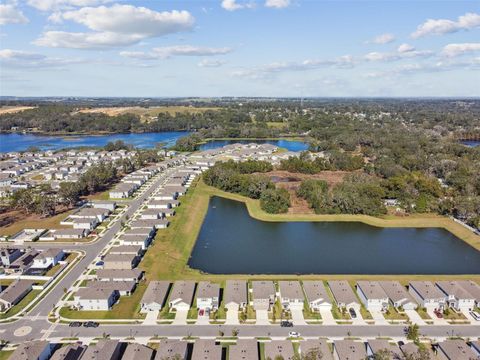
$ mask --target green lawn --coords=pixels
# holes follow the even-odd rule
[[[391,306],[390,306],[388,310],[384,313],[384,317],[389,320],[408,320],[408,316],[404,313],[401,313]]]
[[[36,299],[41,290],[32,290],[16,305],[15,305],[5,313],[0,314],[0,319],[5,319],[9,317],[13,316],[17,314],[21,311],[29,304]]]
[[[13,352],[14,351],[0,351],[0,360],[5,360],[9,359]]]

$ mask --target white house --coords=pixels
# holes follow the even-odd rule
[[[141,307],[140,312],[144,313],[152,311],[160,311],[164,305],[170,286],[170,282],[166,281],[150,281],[146,290],[142,298],[140,303]]]
[[[446,304],[446,297],[432,282],[426,281],[411,281],[409,285],[408,291],[413,297],[421,306],[426,308],[430,310],[443,310]]]
[[[447,298],[447,305],[455,310],[467,312],[472,311],[475,307],[475,297],[463,288],[455,281],[437,281],[436,285],[443,293]]]
[[[395,309],[414,310],[418,307],[418,305],[411,296],[403,285],[402,285],[397,281],[380,281],[378,282],[388,296],[390,302]]]
[[[310,281],[303,281],[303,286],[308,304],[312,311],[319,311],[323,309],[330,311],[332,308],[332,303],[325,287],[322,281],[316,281],[312,280]]]
[[[358,295],[360,299],[363,303],[367,310],[372,311],[383,311],[388,309],[389,304],[389,300],[387,295],[383,289],[378,282],[374,281],[358,281],[356,286]]]
[[[119,296],[118,292],[111,289],[95,288],[88,287],[86,288],[81,288],[75,293],[74,297],[74,301],[77,307],[81,310],[104,310],[102,311],[110,310],[117,300]]]
[[[304,305],[304,296],[302,288],[298,281],[279,281],[279,291],[280,301],[284,309],[303,309]]]
[[[226,282],[224,300],[225,306],[227,309],[231,309],[237,311],[245,308],[248,302],[247,282],[244,280],[227,280]]]
[[[63,260],[65,255],[62,249],[53,249],[53,248],[41,252],[41,253],[34,258],[32,268],[40,268],[45,269],[57,265],[59,261]]]
[[[209,311],[218,309],[219,303],[220,289],[219,284],[207,282],[208,281],[200,281],[197,287],[197,293],[196,304],[198,309],[208,310]]]
[[[195,281],[176,281],[171,292],[169,300],[169,308],[172,310],[178,310],[176,311],[182,310],[184,311],[189,310],[192,303],[195,289]]]
[[[275,303],[276,296],[276,292],[275,287],[273,281],[252,281],[252,290],[251,288],[252,296],[251,303],[255,310],[270,310],[271,306]]]

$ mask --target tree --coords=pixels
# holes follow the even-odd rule
[[[414,343],[418,343],[419,341],[419,326],[416,324],[415,324],[408,326],[405,330],[405,334],[407,339],[413,341]]]
[[[262,209],[268,213],[275,214],[282,213],[286,213],[290,205],[290,195],[286,189],[266,189],[261,193],[260,200],[260,205]]]
[[[73,206],[80,200],[81,190],[80,186],[76,183],[72,182],[62,182],[58,191],[58,195],[62,202],[69,207]]]

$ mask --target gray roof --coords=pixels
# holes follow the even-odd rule
[[[300,285],[299,281],[278,281],[279,285],[280,293],[282,298],[295,299],[299,299],[304,300],[304,296],[301,285]]]
[[[413,286],[413,287],[420,296],[424,299],[434,299],[436,300],[445,298],[445,296],[432,282],[426,281],[411,281],[408,286]]]
[[[135,261],[137,256],[134,254],[106,254],[103,259],[104,263],[111,262],[126,262],[131,263]]]
[[[417,345],[412,342],[411,343],[407,343],[400,346],[400,348],[403,354],[407,355],[418,354],[420,350],[420,349]],[[430,354],[430,358],[433,359],[434,359],[435,356],[431,348],[429,347],[425,347],[426,351]]]
[[[113,246],[109,251],[110,254],[138,254],[142,249],[141,245],[121,245],[119,246]]]
[[[222,352],[222,347],[215,344],[215,340],[199,339],[195,341],[193,349],[191,360],[221,360]]]
[[[182,299],[180,300],[188,304],[191,304],[193,299],[194,292],[195,286],[195,282],[193,281],[176,281],[173,286],[170,296],[170,301],[177,299]]]
[[[367,356],[365,346],[363,343],[350,340],[341,340],[334,342],[334,347],[338,356],[339,360],[364,360]]]
[[[371,349],[374,354],[376,354],[380,352],[381,351],[385,351],[385,350],[389,352],[389,358],[393,360],[394,359],[400,359],[402,353],[399,347],[395,344],[393,344],[389,342],[385,339],[375,339],[373,340],[368,340],[368,345]]]
[[[143,271],[139,269],[98,269],[96,273],[97,278],[100,279],[119,279],[121,278],[126,279],[141,278]]]
[[[281,356],[285,360],[290,360],[294,358],[294,351],[293,346],[291,341],[287,340],[276,340],[269,342],[265,342],[264,347],[265,356],[265,360],[274,360],[277,356]]]
[[[150,281],[144,294],[142,298],[141,303],[149,304],[152,303],[157,303],[163,305],[167,296],[170,285],[170,281]]]
[[[83,353],[86,349],[88,347],[75,344],[69,344],[69,345],[62,347],[56,351],[50,359],[51,360],[77,360],[81,358]]]
[[[475,355],[471,348],[466,344],[464,340],[458,339],[453,340],[447,340],[443,342],[438,343],[438,348],[444,353],[448,360],[470,360],[475,359]]]
[[[89,281],[87,284],[87,288],[98,289],[112,290],[120,292],[131,292],[135,289],[136,283],[136,282],[131,280],[127,281],[101,281],[98,280],[94,281]]]
[[[247,287],[247,282],[244,280],[227,280],[226,283],[224,299],[225,297],[225,304],[232,303],[232,302],[238,304],[247,303],[248,298]]]
[[[399,283],[401,282],[395,281],[389,281],[380,281],[378,282],[385,292],[390,300],[395,303],[402,300],[406,300],[415,303],[413,298],[408,292],[404,286]]]
[[[129,229],[124,232],[125,233],[120,236],[122,237],[126,237],[131,236],[144,235],[146,239],[147,238],[151,235],[150,234],[155,230],[151,229],[142,228],[139,228],[135,229]]]
[[[336,302],[338,303],[349,304],[354,303],[359,304],[359,300],[357,298],[348,282],[344,280],[337,281],[328,281],[328,284]]]
[[[14,304],[18,300],[21,295],[25,294],[26,291],[31,289],[34,282],[30,280],[16,280],[9,285],[0,295],[0,299],[10,304]]]
[[[207,282],[208,281],[201,281],[198,283],[197,290],[197,298],[212,298],[216,297],[218,298],[220,294],[220,288],[219,284]]]
[[[368,300],[371,299],[384,299],[388,298],[387,294],[385,292],[378,282],[374,281],[359,281],[358,280],[357,285]]]
[[[330,348],[326,340],[322,339],[318,340],[307,340],[303,341],[300,343],[300,347],[302,355],[307,355],[310,351],[314,352],[318,351],[320,356],[321,353],[321,359],[324,360],[333,360],[333,356],[331,352]]]
[[[307,301],[311,302],[319,299],[323,299],[326,302],[331,303],[331,301],[326,289],[322,281],[308,280],[310,281],[303,281],[303,289],[304,289],[307,300]]]
[[[121,345],[118,340],[99,340],[96,345],[90,345],[87,349],[82,357],[82,360],[116,360],[119,358],[119,354],[121,350]]]
[[[229,360],[257,360],[259,359],[257,339],[239,339],[235,345],[230,345],[229,350]]]
[[[176,355],[180,356],[180,359],[186,359],[187,351],[187,346],[188,346],[187,342],[179,340],[161,339],[156,353],[155,360],[169,360],[176,356]]]
[[[76,292],[75,297],[80,297],[78,298],[82,299],[103,300],[111,297],[114,290],[110,289],[102,288],[97,288],[87,287],[85,288],[81,288]]]
[[[453,296],[458,299],[476,300],[475,299],[475,297],[462,287],[461,287],[459,282],[455,281],[437,281],[436,284],[438,288],[442,291],[448,296]]]
[[[48,341],[36,340],[38,341],[21,342],[17,348],[10,356],[11,359],[20,360],[29,360],[36,359],[40,356],[47,346],[49,347],[50,345]]]
[[[152,358],[153,354],[153,350],[150,348],[146,346],[136,343],[129,343],[122,357],[122,360],[149,360]]]
[[[460,286],[467,291],[474,297],[478,304],[479,302],[480,304],[480,286],[476,283],[470,280],[459,280],[461,281],[457,281]]]
[[[274,296],[276,292],[275,289],[273,281],[252,281],[252,288],[253,298],[256,299],[269,299],[269,298]]]

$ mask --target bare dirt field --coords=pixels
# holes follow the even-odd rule
[[[5,107],[0,107],[0,115],[19,112],[36,108],[37,107],[31,106],[3,106]]]

